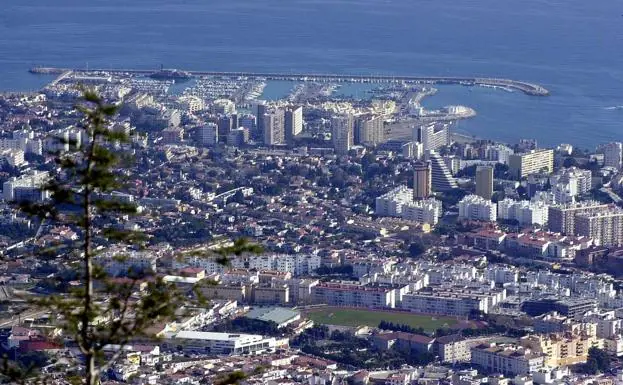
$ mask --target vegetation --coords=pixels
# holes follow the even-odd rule
[[[349,265],[329,266],[324,265],[315,270],[316,275],[328,276],[333,275],[352,276],[353,272],[353,266]]]
[[[293,341],[293,345],[300,347],[303,352],[334,361],[348,368],[364,368],[369,369],[386,368],[397,369],[407,364],[412,365],[424,365],[434,361],[434,356],[429,353],[415,353],[408,351],[395,349],[383,350],[376,348],[372,342],[366,339],[359,338],[349,333],[341,332],[337,330],[330,334],[326,326],[317,326],[307,330]]]
[[[610,370],[611,364],[611,359],[609,355],[605,350],[593,347],[589,349],[588,360],[580,369],[584,373],[593,375],[602,372],[606,372]]]
[[[83,99],[75,108],[84,115],[83,128],[86,134],[81,145],[58,137],[59,142],[69,145],[69,151],[54,154],[59,172],[54,174],[44,188],[50,192],[51,200],[35,204],[23,202],[19,205],[25,213],[45,219],[48,224],[68,226],[78,234],[77,239],[72,244],[53,245],[40,252],[47,258],[59,258],[58,247],[64,247],[64,258],[71,264],[75,277],[82,283],[59,294],[31,299],[32,305],[55,314],[58,325],[65,337],[71,340],[81,352],[83,365],[79,371],[80,383],[94,385],[100,383],[100,376],[117,360],[123,349],[111,357],[105,357],[103,350],[106,345],[127,345],[131,340],[155,338],[149,331],[153,325],[171,320],[184,299],[172,286],[153,276],[147,281],[147,286],[137,297],[139,277],[128,272],[129,279],[123,283],[113,282],[101,267],[95,264],[96,250],[113,245],[131,249],[142,249],[145,240],[140,232],[119,230],[117,224],[122,217],[136,215],[136,206],[118,201],[106,199],[106,194],[123,186],[120,176],[129,161],[114,147],[129,140],[127,134],[109,129],[109,121],[117,112],[118,106],[107,103],[93,91],[84,90]],[[18,364],[6,359],[0,373],[10,383],[42,382],[41,378],[27,380],[27,376],[33,376],[34,370],[22,370]],[[226,255],[258,250],[240,240],[233,247],[222,250],[215,257],[219,262],[227,263]],[[117,255],[121,261],[127,256]]]
[[[349,309],[324,308],[312,310],[306,316],[318,324],[349,326],[353,327],[360,326],[366,326],[377,327],[381,321],[391,322],[395,324],[401,324],[416,328],[422,327],[426,331],[432,331],[443,325],[451,326],[457,323],[456,319],[448,317],[433,317],[426,315],[420,315],[409,313],[379,311],[359,309]]]
[[[381,329],[386,330],[399,331],[408,333],[419,334],[425,334],[426,331],[421,326],[417,328],[408,325],[400,324],[395,324],[392,322],[388,322],[383,320],[379,323],[378,327]]]
[[[287,330],[278,329],[278,325],[274,322],[270,321],[265,321],[241,317],[231,320],[227,320],[214,328],[214,331],[219,332],[232,332],[241,333],[258,334],[270,336],[279,336],[284,334]]]

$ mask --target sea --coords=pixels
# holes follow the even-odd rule
[[[522,93],[478,87],[442,86],[436,95],[425,100],[425,108],[459,104],[475,108],[478,116],[459,123],[457,130],[469,135],[511,143],[523,138],[535,138],[542,147],[566,143],[591,149],[601,143],[623,139],[623,2],[617,0],[199,0],[0,0],[0,91],[22,91],[39,89],[52,78],[28,73],[30,67],[41,66],[157,69],[161,66],[191,70],[314,72],[332,73],[502,77],[538,83],[552,91],[550,97],[533,97]]]

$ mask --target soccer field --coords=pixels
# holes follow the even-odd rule
[[[428,331],[435,330],[442,327],[450,327],[458,322],[455,318],[413,314],[407,313],[366,310],[365,310],[333,308],[310,309],[305,315],[317,324],[321,324],[345,326],[370,326],[377,327],[381,321],[391,322],[397,324],[405,324],[415,328],[421,327]]]

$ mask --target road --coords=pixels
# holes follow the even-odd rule
[[[43,315],[48,312],[44,310],[30,310],[15,316],[10,319],[0,319],[0,328],[6,328],[11,327],[17,325],[24,320],[30,318],[36,318]]]
[[[610,188],[608,187],[603,187],[599,190],[602,192],[608,194],[608,195],[614,202],[615,203],[620,203],[623,199]]]

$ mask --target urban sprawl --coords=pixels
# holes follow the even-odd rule
[[[554,148],[540,147],[534,138],[507,145],[458,133],[457,125],[478,113],[465,105],[427,111],[420,102],[438,92],[434,85],[400,80],[370,83],[353,97],[340,90],[363,81],[293,79],[288,95],[272,101],[260,100],[271,79],[241,76],[192,76],[182,71],[162,71],[151,76],[144,74],[77,70],[65,72],[39,92],[0,95],[0,180],[3,196],[0,234],[3,258],[0,267],[0,347],[10,357],[37,359],[54,383],[65,384],[65,370],[81,364],[79,349],[55,327],[55,315],[24,302],[24,294],[39,296],[63,292],[76,284],[71,253],[60,248],[55,258],[39,259],[38,251],[60,241],[69,244],[78,237],[77,229],[31,218],[17,208],[15,202],[43,202],[51,198],[44,185],[58,169],[52,155],[82,144],[85,134],[75,104],[83,86],[91,87],[121,109],[107,128],[131,135],[131,142],[118,144],[119,151],[132,154],[133,163],[122,171],[129,182],[106,198],[138,205],[139,215],[117,219],[119,228],[142,231],[149,238],[146,248],[111,247],[98,253],[95,262],[116,279],[123,280],[131,272],[141,271],[147,280],[156,275],[193,297],[197,282],[212,282],[200,294],[209,300],[204,306],[181,305],[176,321],[155,326],[156,339],[130,341],[101,381],[106,384],[215,384],[230,372],[245,372],[244,384],[291,385],[383,384],[394,385],[420,384],[433,385],[623,384],[623,204],[623,143],[611,141],[591,150],[562,143]],[[232,245],[240,237],[263,247],[263,253],[232,256],[228,266],[198,253]],[[118,346],[106,346],[107,355],[120,354]]]

